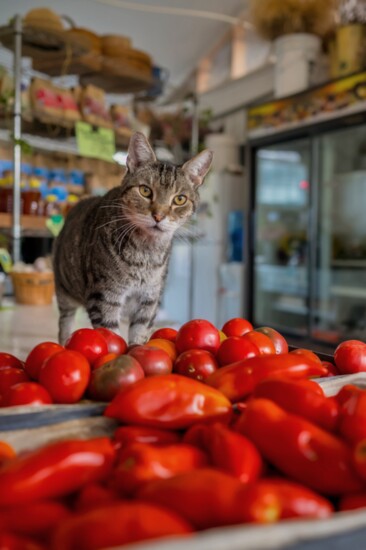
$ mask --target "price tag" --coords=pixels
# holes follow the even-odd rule
[[[76,134],[78,151],[81,156],[90,157],[107,161],[114,162],[113,157],[116,151],[115,146],[115,135],[113,129],[98,127],[93,128],[93,126],[85,122],[78,121],[76,124]]]

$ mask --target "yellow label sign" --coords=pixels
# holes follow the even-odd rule
[[[78,151],[80,155],[90,157],[107,161],[114,162],[113,157],[116,151],[115,146],[115,137],[113,129],[98,127],[94,127],[88,123],[80,121],[76,123],[76,135]]]

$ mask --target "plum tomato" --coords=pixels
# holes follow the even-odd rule
[[[24,367],[24,363],[18,359],[18,358],[13,355],[8,353],[4,352],[0,353],[0,367],[6,366],[9,367],[23,368]]]
[[[207,377],[217,370],[219,366],[216,360],[212,354],[205,350],[195,349],[193,350],[189,350],[178,356],[174,366],[174,372],[203,382]]]
[[[220,366],[224,366],[242,360],[248,359],[255,356],[259,356],[260,352],[256,344],[249,340],[242,337],[229,337],[221,343],[217,353],[216,358]]]
[[[272,328],[264,326],[265,327],[260,327],[255,329],[256,332],[262,333],[269,337],[272,341],[274,345],[277,354],[288,353],[288,345],[286,340],[279,332]]]
[[[145,345],[161,349],[165,351],[169,356],[173,362],[174,362],[178,354],[177,355],[177,350],[174,342],[164,339],[160,338],[156,338],[148,341]],[[137,346],[129,347],[129,351],[135,347]]]
[[[306,357],[315,362],[321,364],[321,360],[320,359],[315,353],[310,350],[303,348],[298,348],[296,349],[291,351],[290,353],[293,354],[306,356]]]
[[[257,346],[261,355],[271,354],[275,354],[276,350],[274,344],[270,338],[266,335],[262,333],[252,330],[254,331],[247,332],[242,338],[246,340],[249,340]]]
[[[151,335],[150,339],[155,339],[159,338],[172,341],[173,342],[175,342],[178,331],[176,329],[170,328],[161,328],[157,330]]]
[[[41,366],[46,359],[56,353],[65,349],[59,343],[49,342],[42,342],[34,347],[27,357],[24,366],[25,370],[31,379],[38,380],[39,372]]]
[[[8,366],[0,367],[0,396],[4,396],[12,385],[22,382],[28,382],[30,381],[29,377],[22,367],[20,368]]]
[[[37,405],[52,404],[52,399],[48,391],[40,384],[33,382],[22,382],[12,386],[7,392],[4,397],[3,406],[7,407],[11,406],[28,405]]]
[[[234,318],[227,321],[223,326],[221,330],[228,337],[236,336],[239,337],[253,330],[253,326],[248,320],[241,318]]]
[[[100,327],[100,328],[94,329],[101,334],[105,339],[107,343],[108,349],[108,353],[113,353],[117,355],[121,355],[126,353],[127,348],[127,344],[125,340],[118,334],[109,329]]]
[[[65,349],[76,351],[84,355],[91,365],[99,357],[108,353],[108,345],[106,340],[102,334],[95,329],[85,328],[74,331],[73,333],[65,344]]]
[[[90,376],[90,366],[85,356],[78,352],[73,350],[63,350],[51,356],[45,360],[41,367],[39,375],[39,381],[48,391],[55,403],[70,404],[78,402],[83,396],[89,382]]]
[[[338,345],[334,353],[334,358],[335,364],[341,375],[342,374],[349,374],[361,372],[366,372],[366,343],[358,340],[347,340]]]
[[[98,357],[94,362],[91,368],[94,370],[100,367],[104,364],[109,362],[117,358],[120,355],[118,355],[114,353],[108,353],[108,354]]]
[[[220,346],[220,337],[218,329],[213,324],[206,320],[200,319],[196,319],[187,322],[179,329],[176,340],[176,347],[179,354],[192,349],[202,349],[215,354]]]
[[[151,376],[171,373],[173,368],[173,361],[166,351],[160,348],[144,345],[140,346],[137,346],[130,350],[127,354],[133,357],[139,362],[143,369],[146,377]]]
[[[138,361],[133,357],[129,355],[122,355],[111,361],[92,371],[88,389],[88,394],[92,399],[100,401],[111,401],[118,392],[122,390],[141,379],[145,377],[144,370]]]

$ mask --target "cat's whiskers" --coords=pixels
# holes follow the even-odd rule
[[[119,221],[124,221],[122,220],[128,219],[124,216],[119,216],[121,217],[113,218],[107,222],[101,225],[96,228],[96,231],[113,223],[115,223]]]

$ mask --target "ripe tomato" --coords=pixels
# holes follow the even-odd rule
[[[105,339],[107,343],[108,349],[108,353],[112,353],[117,355],[121,355],[126,353],[127,348],[127,344],[125,340],[121,336],[110,330],[106,328],[98,328],[94,329],[101,334]]]
[[[334,354],[334,358],[336,366],[341,374],[349,374],[361,372],[366,372],[366,343],[358,340],[347,340],[338,345]]]
[[[89,362],[91,365],[99,357],[108,353],[108,347],[107,342],[103,335],[99,333],[96,329],[83,328],[74,332],[65,344],[65,348],[71,350],[81,353]]]
[[[20,368],[8,366],[0,367],[0,395],[4,396],[11,386],[20,382],[29,382],[30,380],[23,368]]]
[[[261,355],[271,354],[275,354],[276,350],[274,344],[270,338],[264,334],[253,330],[254,331],[247,332],[242,338],[246,340],[249,340],[257,346]]]
[[[210,352],[204,350],[197,349],[193,350],[189,350],[178,356],[174,366],[174,372],[198,380],[202,381],[218,369],[218,364],[214,357]]]
[[[169,356],[173,362],[174,362],[178,354],[177,355],[177,350],[175,344],[171,341],[165,339],[159,338],[155,339],[152,339],[148,341],[145,345],[161,349],[165,351]],[[129,352],[132,348],[133,349],[138,346],[134,346],[129,349]]]
[[[222,342],[218,350],[216,358],[221,367],[241,360],[260,355],[260,352],[256,344],[247,339],[243,337],[229,337]]]
[[[328,372],[325,376],[326,377],[340,376],[340,372],[337,369],[335,365],[327,361],[321,361],[321,363],[323,366],[327,368]]]
[[[250,322],[245,319],[241,318],[233,318],[228,321],[224,324],[222,328],[222,332],[228,337],[238,336],[242,336],[248,332],[253,331],[253,326]]]
[[[168,340],[175,342],[178,331],[172,328],[161,328],[157,330],[151,335],[150,339],[155,339],[160,338]]]
[[[50,404],[52,403],[52,399],[48,391],[44,387],[37,383],[33,382],[22,382],[12,386],[7,392],[4,397],[3,406],[7,407],[11,406],[28,405],[37,405]]]
[[[120,355],[118,355],[114,353],[108,353],[108,354],[98,357],[94,362],[92,366],[92,370],[94,370],[100,367],[104,364],[109,362],[117,358]]]
[[[6,462],[6,461],[15,457],[16,453],[14,449],[11,445],[4,441],[0,441],[0,466]]]
[[[218,329],[213,324],[208,321],[200,319],[196,319],[186,323],[179,329],[176,340],[176,347],[179,354],[192,349],[202,349],[211,352],[215,355],[220,345],[220,337]]]
[[[39,375],[39,381],[49,392],[54,402],[68,404],[75,403],[79,401],[87,388],[90,376],[90,366],[86,358],[81,353],[71,350],[64,350],[55,354],[50,357],[42,364]]]
[[[43,342],[34,347],[28,356],[25,362],[25,370],[31,379],[38,380],[39,372],[42,364],[47,358],[60,351],[64,349],[60,344],[52,342]]]
[[[260,332],[264,334],[269,337],[272,341],[274,345],[277,354],[288,353],[288,345],[286,340],[279,332],[274,329],[270,327],[260,327],[256,329],[255,328],[256,332]]]
[[[160,348],[144,345],[142,346],[136,346],[127,353],[136,359],[142,367],[146,376],[151,376],[171,373],[173,368],[173,363],[171,358],[166,351]]]
[[[24,363],[17,358],[15,356],[8,353],[0,353],[0,367],[7,366],[11,367],[22,368],[24,367]]]
[[[307,357],[313,361],[317,363],[321,363],[321,361],[319,357],[313,352],[310,350],[303,348],[298,348],[292,351],[289,353],[297,355],[302,355]]]
[[[144,377],[145,375],[142,367],[134,357],[127,355],[121,355],[114,360],[92,371],[88,388],[88,394],[92,399],[100,401],[111,401],[119,391],[128,387]]]

